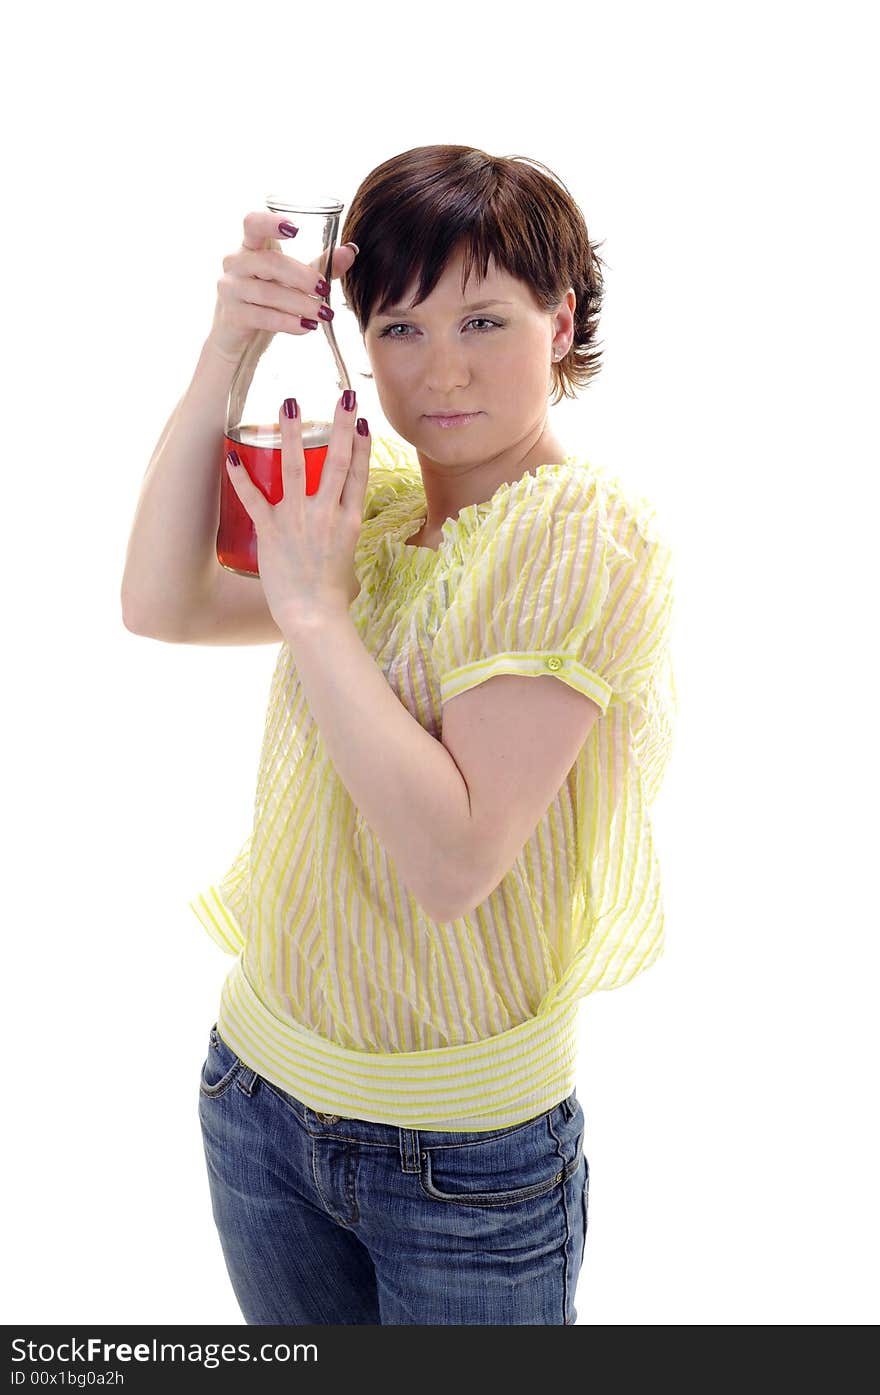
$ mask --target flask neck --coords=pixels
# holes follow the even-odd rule
[[[318,328],[301,332],[259,330],[245,351],[229,390],[225,427],[227,434],[244,441],[257,437],[267,445],[276,438],[280,450],[280,415],[284,397],[295,396],[299,407],[304,441],[325,446],[341,392],[351,387],[350,375],[341,356],[331,322],[317,317],[319,305],[331,303],[333,284],[330,274],[342,207],[339,200],[309,201],[270,197],[266,206],[277,218],[298,228],[295,237],[278,236],[271,246],[315,271],[316,282],[322,275],[332,288],[325,296],[314,292],[314,314],[306,317],[317,321]]]

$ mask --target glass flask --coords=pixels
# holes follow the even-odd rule
[[[296,335],[278,331],[259,331],[244,352],[228,394],[220,478],[220,509],[216,548],[218,560],[223,567],[244,576],[259,577],[256,531],[227,474],[226,452],[234,447],[249,475],[272,505],[282,498],[280,414],[284,397],[296,397],[302,424],[307,496],[317,492],[339,395],[352,384],[335,340],[332,322],[317,318],[320,303],[330,304],[330,293],[315,298],[313,316],[320,328]],[[331,266],[343,203],[337,199],[287,201],[269,194],[266,199],[267,209],[298,228],[297,236],[288,238],[281,233],[271,245],[299,261],[316,266],[315,283],[322,276],[331,285]]]

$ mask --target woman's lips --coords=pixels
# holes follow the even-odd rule
[[[426,419],[442,428],[449,428],[457,426],[463,426],[469,423],[478,417],[482,413],[478,412],[473,413],[459,414],[451,416],[439,416],[426,414]]]

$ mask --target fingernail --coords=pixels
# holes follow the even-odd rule
[[[312,330],[317,329],[318,325],[317,321],[307,318],[301,317],[301,323],[304,328]]]
[[[318,281],[315,287],[315,292],[320,295],[324,296],[329,295],[331,289],[330,284],[325,278],[321,277]]]
[[[356,402],[356,394],[354,390],[347,389],[342,393],[341,403],[344,410],[351,411],[354,409]]]
[[[367,420],[364,418],[358,418],[356,424],[357,432],[362,436],[368,435],[369,431]]]
[[[227,454],[227,461],[233,466],[241,466],[241,461],[236,450],[230,450]]]
[[[294,237],[298,232],[298,228],[286,221],[282,221],[278,226],[278,229],[281,234],[287,237]]]
[[[284,400],[283,405],[283,409],[286,416],[291,419],[296,418],[298,414],[297,404],[295,398],[289,397]]]
[[[352,241],[350,241],[342,245],[353,248],[356,253],[359,253],[359,248],[357,244]]]
[[[330,322],[334,317],[335,313],[332,308],[326,305],[321,305],[317,312],[319,318]]]

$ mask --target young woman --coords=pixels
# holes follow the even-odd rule
[[[213,1209],[231,1282],[249,1324],[572,1324],[587,1227],[588,1165],[583,1150],[584,1115],[574,1089],[577,1005],[588,992],[623,985],[662,952],[663,908],[648,811],[668,760],[675,695],[669,651],[672,581],[669,549],[654,529],[651,508],[559,442],[547,406],[587,384],[599,368],[594,342],[602,290],[600,263],[577,204],[545,166],[457,145],[408,150],[372,171],[353,198],[333,265],[362,332],[383,413],[399,439],[374,440],[350,392],[340,399],[318,493],[306,498],[300,420],[294,400],[280,405],[284,498],[273,507],[234,459],[224,465],[258,532],[260,584],[220,568],[216,556],[219,445],[226,394],[241,354],[256,332],[313,333],[326,291],[312,268],[279,251],[291,228],[263,212],[247,214],[242,249],[225,259],[215,318],[192,382],[161,439],[141,492],[123,583],[124,622],[136,632],[183,643],[282,643],[269,697],[251,832],[224,878],[190,903],[207,930],[234,956],[201,1075],[199,1104]]]

